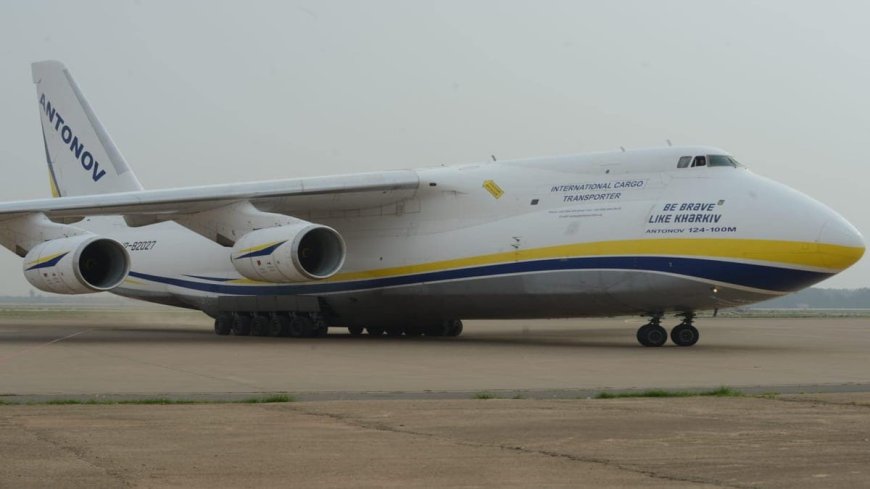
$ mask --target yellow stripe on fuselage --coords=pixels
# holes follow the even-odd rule
[[[799,266],[838,272],[858,261],[864,255],[864,248],[806,242],[746,239],[715,239],[711,238],[683,239],[664,239],[624,240],[581,243],[506,252],[364,271],[340,273],[322,282],[336,282],[389,277],[522,261],[563,258],[567,259],[598,256],[688,256],[715,259],[735,259],[769,263],[774,265]],[[243,285],[275,285],[270,283],[242,278],[227,283]]]
[[[340,273],[327,281],[339,281],[378,278],[521,261],[560,258],[575,258],[589,256],[686,256],[748,260],[840,271],[855,263],[864,254],[864,248],[805,242],[743,239],[700,239],[657,239],[610,241],[583,243],[514,251],[358,272]]]

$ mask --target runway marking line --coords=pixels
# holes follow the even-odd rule
[[[51,341],[34,346],[18,351],[4,357],[0,357],[0,365],[5,363],[26,353],[46,347],[85,333],[91,330],[88,329],[76,332],[66,336],[52,340]]]

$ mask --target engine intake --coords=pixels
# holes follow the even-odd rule
[[[61,294],[84,294],[111,290],[120,285],[128,276],[130,269],[130,257],[124,246],[114,240],[91,235],[83,235],[47,241],[35,247],[24,257],[24,274],[29,283],[43,291]]]
[[[329,227],[304,221],[300,221],[289,225],[258,230],[247,234],[237,241],[232,251],[232,262],[237,271],[243,276],[249,279],[277,283],[287,283],[326,279],[337,273],[345,262],[346,250],[344,241],[338,232]]]

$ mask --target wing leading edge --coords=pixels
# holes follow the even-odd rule
[[[284,214],[294,214],[313,211],[362,209],[387,205],[413,197],[419,186],[419,178],[416,172],[409,170],[391,171],[232,184],[160,190],[153,190],[0,203],[0,222],[32,213],[42,213],[52,219],[76,219],[90,216],[119,215],[144,222],[172,220],[174,215],[186,215],[218,208],[236,202],[248,201],[260,210]]]

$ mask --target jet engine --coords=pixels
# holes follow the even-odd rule
[[[300,220],[288,225],[257,230],[247,234],[237,241],[232,252],[232,262],[237,271],[243,276],[249,279],[275,283],[287,283],[326,279],[332,276],[340,270],[345,261],[346,249],[343,238],[332,228]]]
[[[80,294],[107,291],[119,286],[128,276],[130,269],[130,257],[123,245],[114,240],[92,235],[83,235],[51,240],[38,245],[29,251],[24,260],[24,274],[29,283],[43,291],[61,294]]]

